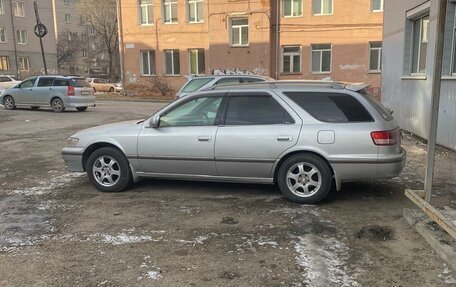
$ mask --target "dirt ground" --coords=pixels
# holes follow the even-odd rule
[[[414,286],[456,286],[456,277],[432,251],[423,239],[407,225],[402,217],[403,208],[413,208],[413,204],[404,196],[404,188],[423,188],[425,147],[418,139],[406,134],[403,142],[408,152],[407,167],[399,178],[375,182],[348,183],[328,202],[315,206],[296,205],[283,200],[276,186],[155,180],[144,180],[122,193],[102,193],[95,190],[85,175],[66,172],[60,153],[70,135],[80,129],[117,121],[143,118],[165,104],[159,103],[100,101],[96,108],[90,108],[84,113],[69,111],[59,114],[46,110],[33,111],[26,109],[11,111],[0,108],[0,286]],[[437,206],[456,208],[456,155],[439,148],[436,176],[436,195],[433,201]]]

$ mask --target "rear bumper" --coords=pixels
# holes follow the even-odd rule
[[[68,97],[65,103],[65,107],[69,108],[84,107],[92,106],[96,106],[95,101],[95,96],[70,96],[72,97]]]
[[[406,153],[405,149],[401,148],[401,152],[397,155],[389,157],[381,158],[379,158],[377,168],[377,172],[378,178],[392,178],[397,176],[400,175],[406,163]]]
[[[83,172],[85,171],[83,165],[82,159],[84,150],[83,148],[69,147],[64,147],[62,151],[62,156],[64,160],[66,169],[69,171],[74,172]]]

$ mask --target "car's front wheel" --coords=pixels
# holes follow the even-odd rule
[[[278,173],[277,182],[280,189],[284,197],[293,202],[304,204],[316,204],[326,198],[330,191],[333,183],[331,168],[322,158],[312,154],[298,154],[290,157],[281,165]]]
[[[131,170],[127,158],[119,150],[109,147],[101,148],[92,153],[88,159],[86,165],[86,170],[90,180],[92,183],[98,190],[106,192],[118,192],[123,190],[128,187],[132,180]]]
[[[110,87],[109,90],[109,92],[114,92],[114,87]]]
[[[10,110],[14,110],[16,108],[14,98],[10,96],[6,96],[4,99],[3,103],[6,109]]]

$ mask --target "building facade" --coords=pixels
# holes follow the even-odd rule
[[[431,93],[433,76],[437,10],[438,0],[405,0],[401,1],[387,0],[385,2],[383,71],[382,80],[382,102],[393,109],[395,117],[402,128],[426,139],[430,128],[431,102]],[[456,113],[456,1],[448,0],[447,7],[447,13],[445,21],[445,37],[441,88],[439,121],[437,137],[437,143],[456,151],[456,131],[455,127]]]
[[[5,74],[17,76],[20,78],[25,78],[31,75],[44,73],[44,67],[41,50],[38,37],[34,33],[34,29],[36,21],[33,1],[0,0],[0,74]],[[48,71],[50,73],[57,73],[56,48],[56,42],[54,36],[54,30],[51,0],[43,0],[39,2],[39,13],[41,22],[47,27],[48,33],[43,39],[44,48]]]
[[[224,0],[122,0],[120,5],[121,17],[121,33],[123,41],[124,69],[126,83],[149,82],[151,77],[162,76],[169,81],[174,89],[178,89],[185,81],[184,75],[247,73],[259,74],[281,79],[320,79],[330,77],[334,80],[371,83],[375,92],[379,92],[380,82],[382,43],[383,0],[282,0],[278,1],[268,0],[255,1],[251,0],[228,1]]]

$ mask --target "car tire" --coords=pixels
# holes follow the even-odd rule
[[[114,87],[110,87],[109,90],[109,92],[114,92]]]
[[[54,112],[63,112],[65,109],[63,101],[59,98],[54,98],[51,102],[51,107]]]
[[[93,87],[93,90],[94,94],[98,92],[97,91],[95,87]]]
[[[284,197],[290,201],[302,204],[317,204],[326,198],[330,192],[333,184],[332,172],[330,166],[321,158],[312,154],[296,154],[285,160],[279,169],[277,179],[278,186]]]
[[[38,110],[39,108],[39,106],[31,106],[31,109],[34,110]]]
[[[86,111],[88,107],[76,107],[76,110],[80,112]]]
[[[17,109],[16,108],[15,102],[13,97],[9,96],[5,96],[4,101],[3,99],[3,103],[6,109],[11,110]]]
[[[89,157],[86,164],[86,170],[89,178],[93,185],[99,190],[103,192],[118,192],[127,188],[132,183],[132,176],[130,166],[128,161],[124,154],[115,148],[109,147],[101,148],[93,152]]]

